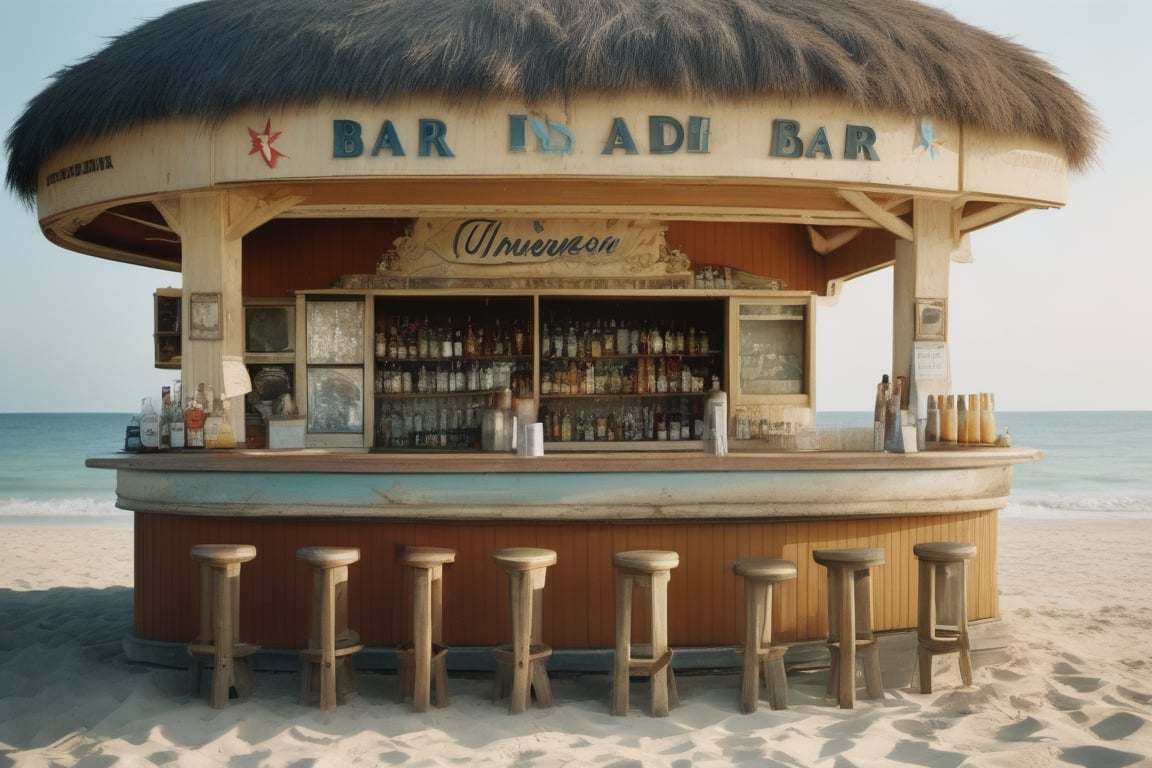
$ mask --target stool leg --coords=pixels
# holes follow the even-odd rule
[[[510,583],[514,584],[511,595],[513,643],[513,678],[510,709],[511,714],[522,713],[528,709],[530,697],[530,677],[529,662],[531,643],[533,593],[530,572],[524,571],[511,575]]]
[[[760,654],[764,657],[761,667],[770,705],[773,710],[787,709],[787,682],[784,663],[785,646],[772,648],[772,625],[773,583],[764,584],[763,606],[764,617],[760,635],[761,639]]]
[[[541,568],[532,571],[532,625],[530,637],[530,647],[543,644],[543,598],[547,569]],[[531,662],[530,677],[530,685],[535,694],[538,707],[544,708],[553,706],[553,699],[547,669],[542,659],[536,659]]]
[[[611,714],[618,716],[626,715],[629,707],[629,670],[631,651],[631,628],[633,580],[631,575],[618,573],[616,577],[615,590],[616,616],[616,632],[613,671],[613,685],[611,707]]]
[[[919,562],[918,605],[918,636],[917,663],[920,693],[924,694],[931,693],[933,689],[932,671],[933,663],[933,655],[928,646],[935,634],[936,618],[936,569],[935,564],[923,560]]]
[[[214,594],[213,599],[213,643],[215,651],[212,691],[212,707],[220,710],[226,707],[233,682],[233,657],[235,630],[233,624],[234,614],[232,609],[233,583],[239,577],[239,564],[228,564],[221,568],[213,569]]]
[[[840,585],[842,574],[838,569],[828,567],[828,618],[829,672],[827,677],[826,692],[827,696],[837,696],[839,688],[840,648],[840,608],[842,600]]]
[[[431,643],[433,647],[443,644],[443,627],[442,623],[443,605],[443,568],[439,565],[430,571],[431,593]],[[441,653],[432,663],[432,704],[438,708],[447,707],[450,703],[447,680],[446,660]]]
[[[421,713],[428,710],[430,700],[432,640],[432,601],[429,569],[417,568],[415,575],[414,593],[413,650],[414,661],[413,680],[413,711]]]
[[[958,580],[958,587],[960,595],[957,601],[959,606],[959,615],[957,619],[959,654],[959,663],[962,680],[965,686],[971,686],[973,682],[973,671],[971,657],[967,610],[967,581],[968,563],[966,560],[960,564],[961,570]]]
[[[671,575],[665,571],[652,573],[649,578],[652,643],[652,659],[659,659],[663,657],[668,648],[667,586]],[[669,665],[664,665],[650,676],[651,706],[652,716],[662,717],[669,715]]]
[[[762,632],[765,608],[765,584],[745,579],[745,605],[746,627],[742,676],[741,709],[742,713],[751,713],[757,711],[759,694],[760,662],[760,652],[763,642]]]
[[[863,650],[865,686],[868,696],[874,699],[883,697],[883,687],[880,668],[879,645],[872,628],[871,583],[871,570],[866,568],[856,572],[854,577],[856,618],[859,627],[858,634],[868,643]]]
[[[854,597],[854,579],[842,569],[836,569],[837,574],[835,587],[838,592],[839,606],[838,626],[839,630],[839,665],[837,681],[839,707],[850,709],[854,707],[855,695],[856,637],[856,609]]]
[[[341,568],[323,568],[320,616],[320,648],[321,652],[320,671],[320,709],[328,711],[336,708],[337,702],[335,667],[336,663],[335,650],[335,626],[336,622],[335,587],[337,580],[337,573]]]

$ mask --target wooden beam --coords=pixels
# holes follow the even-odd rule
[[[244,194],[233,192],[228,195],[228,220],[225,232],[226,239],[239,239],[261,225],[296,206],[307,198],[301,196],[289,195],[277,197]]]
[[[875,202],[865,193],[853,190],[839,189],[836,194],[883,228],[904,240],[913,241],[913,228],[899,217]]]
[[[959,224],[960,233],[963,234],[1017,214],[1032,207],[1014,203],[1000,203],[980,210],[966,216],[961,216]]]
[[[809,225],[807,229],[812,248],[820,255],[826,255],[854,240],[864,230],[858,226],[842,230],[831,237],[824,236],[816,227]]]

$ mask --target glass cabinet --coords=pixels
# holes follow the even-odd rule
[[[298,300],[296,338],[283,338],[283,318],[259,312],[251,318],[246,359],[286,365],[282,341],[295,347],[295,390],[302,395],[308,447],[362,447],[380,451],[447,451],[510,450],[514,423],[540,421],[547,451],[634,451],[703,450],[705,408],[710,390],[719,387],[728,392],[730,451],[793,447],[792,436],[812,421],[813,298],[804,293],[752,297],[661,291],[632,296],[538,292],[462,295],[443,292],[396,294],[367,291],[353,295],[334,291],[305,293]],[[257,330],[256,317],[277,327]]]

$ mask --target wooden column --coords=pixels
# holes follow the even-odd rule
[[[893,297],[893,329],[892,368],[894,376],[910,376],[916,332],[916,303],[918,299],[948,299],[951,255],[960,245],[956,230],[957,214],[949,200],[917,199],[913,202],[913,240],[896,240]],[[926,411],[927,394],[951,391],[950,362],[946,376],[935,382],[933,391],[912,391],[916,401],[910,405],[922,419]],[[950,358],[945,340],[945,358]],[[945,329],[947,325],[947,305],[945,305]]]

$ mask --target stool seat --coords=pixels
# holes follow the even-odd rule
[[[557,555],[555,551],[547,549],[524,547],[513,547],[498,550],[493,553],[493,558],[507,569],[530,570],[556,565]]]
[[[951,562],[970,559],[977,555],[977,547],[973,544],[958,542],[929,542],[914,545],[913,549],[915,556],[919,559],[940,562]]]
[[[763,676],[772,709],[787,709],[787,681],[783,661],[786,646],[780,645],[773,646],[771,642],[773,584],[796,578],[798,570],[794,561],[764,558],[751,558],[734,561],[732,571],[745,579],[745,639],[743,647],[744,656],[741,681],[741,710],[745,713],[756,712],[758,705],[760,680]]]
[[[967,686],[972,685],[973,677],[967,616],[967,577],[968,561],[977,555],[977,546],[964,542],[928,542],[914,545],[913,551],[918,560],[919,577],[918,582],[917,669],[921,693],[931,693],[933,686],[932,669],[934,655],[957,653],[962,682]]]
[[[517,714],[527,711],[534,691],[538,707],[550,707],[554,702],[545,663],[552,654],[552,647],[542,642],[543,595],[547,568],[557,563],[557,553],[551,549],[524,547],[513,547],[496,550],[492,558],[503,567],[509,578],[510,615],[512,641],[492,649],[496,663],[493,691],[493,702],[498,701],[505,696],[510,696],[509,714]]]
[[[232,694],[245,695],[254,687],[252,656],[261,647],[240,640],[239,616],[240,576],[241,564],[253,560],[257,553],[255,546],[242,544],[199,544],[191,547],[190,556],[200,563],[200,606],[198,635],[187,647],[192,661],[189,667],[191,695],[198,695],[202,671],[208,664],[212,670],[211,705],[218,710],[224,708]]]
[[[348,627],[347,606],[348,566],[360,560],[360,549],[353,547],[308,546],[297,549],[297,558],[312,567],[312,595],[308,618],[308,648],[300,652],[302,670],[300,702],[306,704],[314,688],[318,688],[320,708],[330,710],[337,706],[339,693],[355,691],[356,684],[351,656],[363,649],[357,633]]]
[[[656,550],[636,550],[615,553],[613,557],[614,565],[620,568],[624,568],[643,573],[650,573],[670,570],[679,566],[679,556],[677,552]]]
[[[400,560],[400,566],[419,568],[426,568],[455,562],[456,552],[452,549],[436,547],[407,546]]]
[[[443,566],[455,562],[456,551],[448,548],[424,546],[407,546],[400,559],[401,566],[413,569],[413,642],[400,645],[396,651],[399,665],[397,701],[402,702],[407,695],[411,695],[413,712],[427,712],[430,703],[438,707],[449,706],[446,661],[447,649],[442,640]]]
[[[312,546],[297,549],[297,558],[317,568],[335,568],[350,565],[360,560],[360,549],[351,547],[334,547]]]
[[[794,562],[787,560],[760,558],[752,558],[739,560],[733,563],[733,571],[736,575],[759,581],[770,582],[778,582],[797,578],[797,568]]]
[[[862,655],[866,691],[871,698],[881,698],[883,694],[878,644],[872,628],[871,569],[885,563],[885,550],[881,548],[860,547],[856,548],[813,550],[812,556],[815,562],[827,568],[828,588],[828,644],[830,659],[827,693],[836,697],[841,708],[850,709],[854,707],[856,691],[856,655]]]
[[[679,704],[674,673],[671,666],[673,651],[668,645],[667,587],[671,570],[679,566],[679,554],[674,551],[650,550],[634,550],[614,553],[613,558],[615,573],[616,633],[613,667],[613,683],[610,713],[619,716],[627,715],[629,706],[629,685],[631,675],[649,676],[650,686],[650,712],[652,716],[663,717],[669,715],[669,708]],[[633,593],[636,587],[645,588],[649,591],[649,619],[651,642],[646,644],[632,644]]]
[[[863,548],[832,549],[828,550],[814,550],[812,554],[815,562],[826,567],[850,568],[870,568],[885,564],[885,550],[881,548]]]

